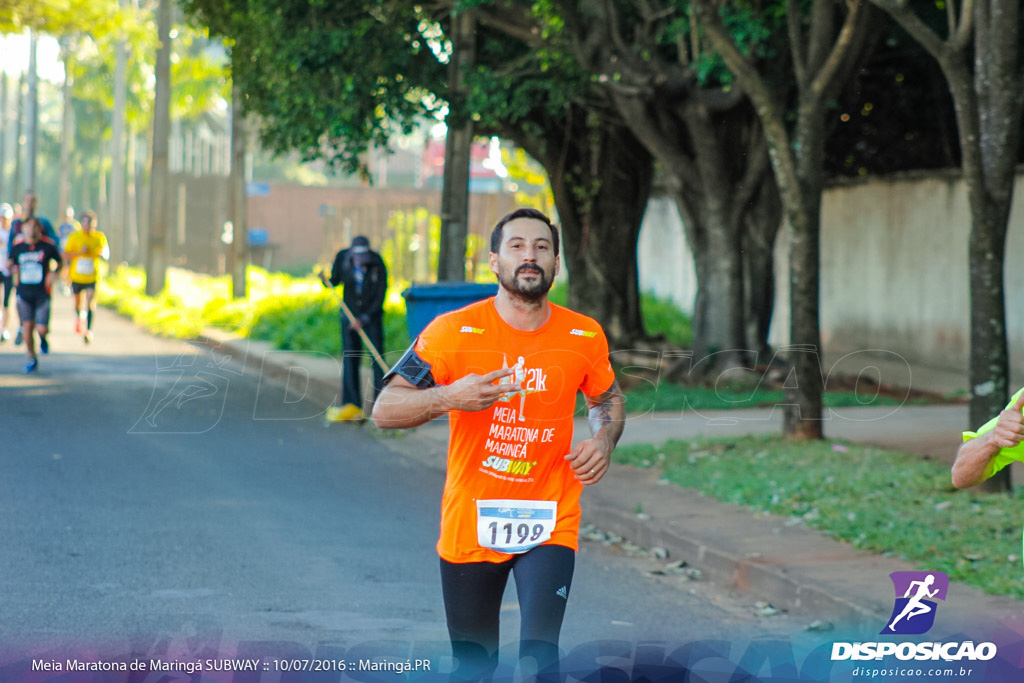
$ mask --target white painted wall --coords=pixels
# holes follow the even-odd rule
[[[647,206],[638,241],[637,253],[639,273],[639,284],[641,291],[652,293],[661,298],[671,300],[683,311],[692,314],[696,295],[696,276],[692,253],[686,240],[682,221],[674,201],[666,197],[652,197]]]

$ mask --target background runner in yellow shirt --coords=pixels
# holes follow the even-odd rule
[[[82,216],[81,229],[70,234],[64,244],[64,257],[68,264],[68,276],[71,282],[75,313],[75,334],[83,334],[84,343],[91,343],[93,336],[92,330],[95,307],[95,289],[98,277],[98,265],[101,258],[106,259],[109,253],[105,235],[96,229],[97,223],[96,213],[87,210]]]

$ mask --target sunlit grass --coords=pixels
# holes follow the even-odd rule
[[[194,338],[209,328],[217,328],[240,336],[273,343],[277,349],[315,351],[336,355],[340,353],[339,308],[337,296],[325,288],[313,273],[303,277],[271,272],[250,265],[247,274],[247,296],[243,299],[231,299],[231,281],[229,276],[211,276],[178,269],[168,269],[166,287],[160,295],[151,298],[145,295],[145,273],[139,268],[122,267],[101,280],[98,295],[100,304],[116,310],[150,332],[161,336],[177,338]],[[405,304],[400,292],[408,285],[399,281],[391,286],[385,305],[385,349],[404,349],[409,343],[405,325]]]
[[[657,411],[682,412],[696,410],[726,410],[765,407],[784,406],[790,402],[783,389],[759,384],[734,384],[718,386],[693,386],[664,382],[657,383],[638,382],[627,391],[627,408],[629,412],[642,414]],[[915,405],[925,404],[932,401],[917,396],[900,398],[873,391],[865,392],[845,391],[826,391],[823,395],[823,405],[827,408]]]

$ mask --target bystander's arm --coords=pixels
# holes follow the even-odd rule
[[[1024,391],[1018,393],[1014,402],[1000,413],[993,428],[963,443],[958,450],[955,462],[952,467],[952,484],[958,488],[966,488],[979,484],[987,478],[986,474],[990,462],[1002,449],[1015,447],[1024,440]]]
[[[963,443],[959,448],[952,469],[952,484],[958,488],[967,488],[979,484],[986,479],[985,472],[991,459],[999,452],[1000,447],[994,444],[992,437],[995,432],[990,432]]]
[[[335,287],[342,283],[343,275],[343,269],[342,262],[347,251],[343,250],[337,253],[333,262],[329,276],[322,269],[319,273],[320,278],[324,286],[328,288]]]

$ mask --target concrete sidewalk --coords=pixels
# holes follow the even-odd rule
[[[667,551],[667,563],[683,561],[704,579],[727,589],[745,591],[752,602],[760,599],[792,614],[829,620],[876,635],[894,606],[889,573],[914,569],[906,562],[861,551],[799,525],[788,525],[786,519],[761,517],[750,510],[723,504],[682,488],[664,484],[654,471],[615,465],[599,485],[586,489],[583,498],[584,522],[645,548]],[[825,432],[828,437],[907,451],[949,462],[954,455],[967,419],[967,404],[826,410]],[[661,443],[673,439],[781,432],[781,409],[748,410],[631,416],[621,443]],[[269,345],[210,332],[210,342],[248,358],[247,365],[277,379],[325,407],[337,402],[340,384],[340,362],[335,358],[273,350]],[[1024,604],[957,584],[943,605],[943,613],[962,629],[972,624],[1019,624],[1018,631],[1024,633]],[[398,434],[380,434],[390,448],[436,468],[444,468],[448,436],[447,421],[441,420]],[[933,386],[922,386],[929,373],[919,371],[915,388],[949,395],[956,378],[936,374]],[[587,434],[586,421],[579,419],[576,433]]]

